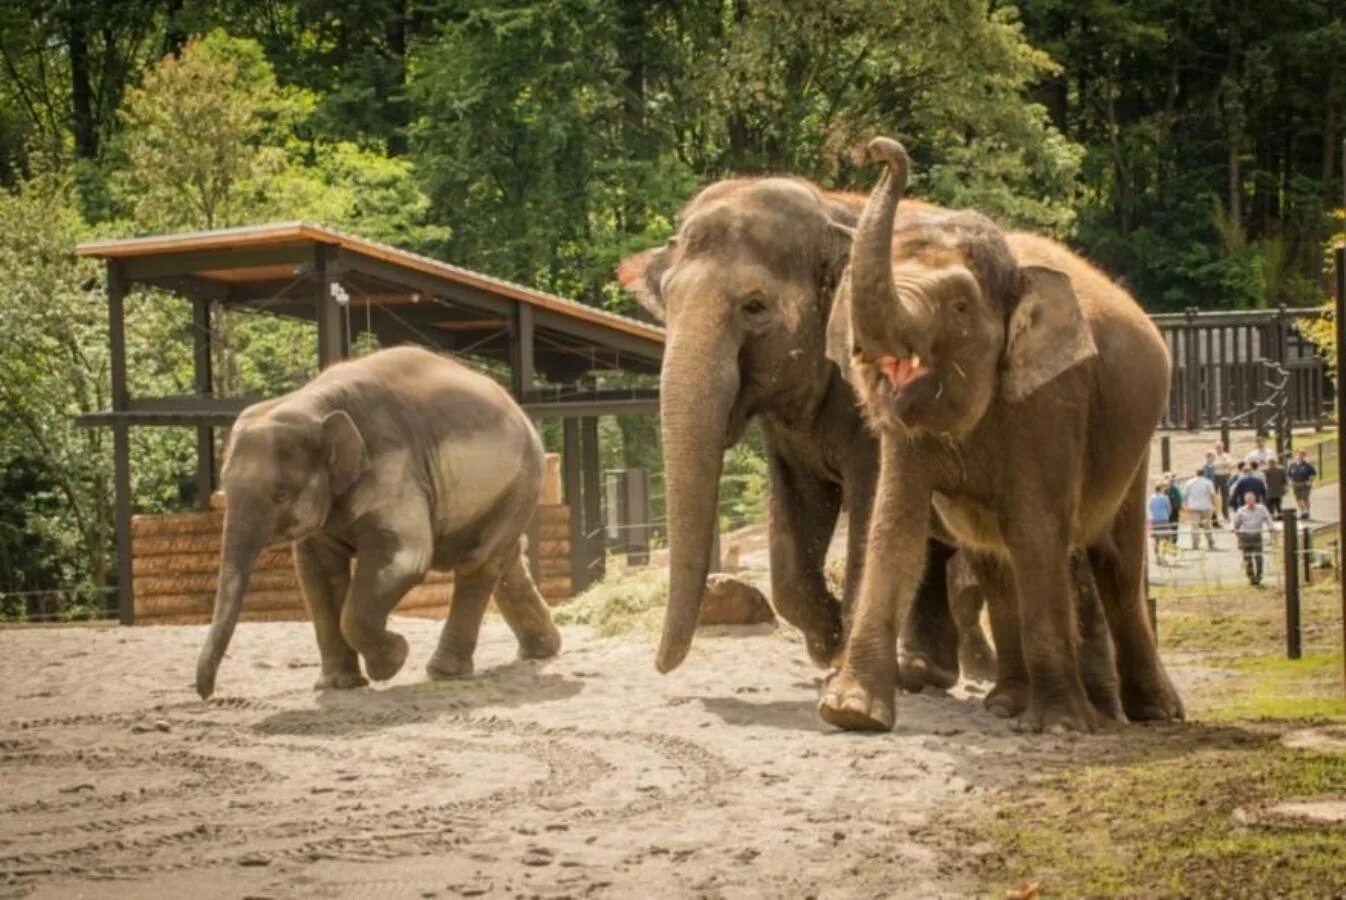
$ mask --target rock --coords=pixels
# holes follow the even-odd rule
[[[752,585],[726,574],[716,573],[708,577],[699,620],[699,625],[748,625],[775,622],[775,614],[762,592]]]

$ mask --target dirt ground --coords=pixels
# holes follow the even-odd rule
[[[586,626],[567,626],[563,654],[545,663],[515,661],[513,639],[498,620],[488,620],[478,654],[478,674],[462,681],[429,683],[421,673],[440,623],[398,619],[414,650],[406,668],[392,683],[352,692],[315,693],[316,649],[307,623],[240,625],[211,702],[198,701],[190,687],[202,627],[0,629],[0,895],[149,897],[436,896],[642,897],[657,896],[877,897],[985,894],[1002,849],[975,827],[976,813],[1062,766],[1143,756],[1168,757],[1245,739],[1225,726],[1139,727],[1091,737],[1023,735],[981,710],[982,684],[900,698],[897,731],[880,736],[831,732],[813,713],[820,678],[792,630],[764,627],[704,631],[685,665],[668,677],[654,673],[651,637],[594,638]],[[1213,678],[1208,667],[1185,663],[1172,669],[1181,689],[1198,693]]]

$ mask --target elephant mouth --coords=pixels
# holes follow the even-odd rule
[[[889,356],[881,357],[875,365],[887,380],[894,395],[898,395],[915,382],[932,377],[934,373],[932,369],[924,365],[920,356],[915,354],[910,357],[900,358]]]
[[[920,410],[926,410],[942,393],[941,382],[935,369],[918,355],[904,358],[888,356],[880,358],[874,365],[878,383],[878,395],[887,397],[892,416],[908,426],[917,426],[924,415]]]

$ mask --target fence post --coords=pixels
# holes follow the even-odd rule
[[[1184,354],[1187,379],[1185,403],[1187,407],[1186,414],[1186,429],[1197,430],[1200,426],[1200,412],[1199,408],[1201,367],[1198,361],[1198,345],[1196,329],[1197,308],[1189,307],[1186,311],[1185,345]]]
[[[1305,525],[1302,534],[1303,575],[1302,579],[1304,586],[1312,585],[1313,551],[1312,529]]]
[[[1297,560],[1297,544],[1298,530],[1295,510],[1283,511],[1284,559],[1284,576],[1285,600],[1287,655],[1289,659],[1301,659],[1300,607],[1300,590]]]
[[[1171,451],[1170,438],[1167,434],[1160,437],[1161,472],[1167,472],[1171,471]]]
[[[1230,441],[1231,437],[1230,433],[1231,429],[1228,417],[1222,417],[1220,423],[1221,443],[1226,452],[1231,452],[1232,449]]]

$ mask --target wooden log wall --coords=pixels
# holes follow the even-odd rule
[[[210,622],[217,587],[223,522],[222,500],[217,494],[209,511],[135,516],[132,522],[133,581],[136,624],[196,624]],[[241,621],[307,620],[308,616],[302,600],[289,544],[276,544],[264,549],[254,569],[243,604]],[[568,600],[571,595],[569,535],[569,508],[557,502],[539,506],[539,590],[551,606]],[[452,596],[452,572],[430,571],[421,585],[409,592],[394,610],[396,614],[442,619],[447,615]],[[557,491],[544,489],[543,500],[555,498]]]

